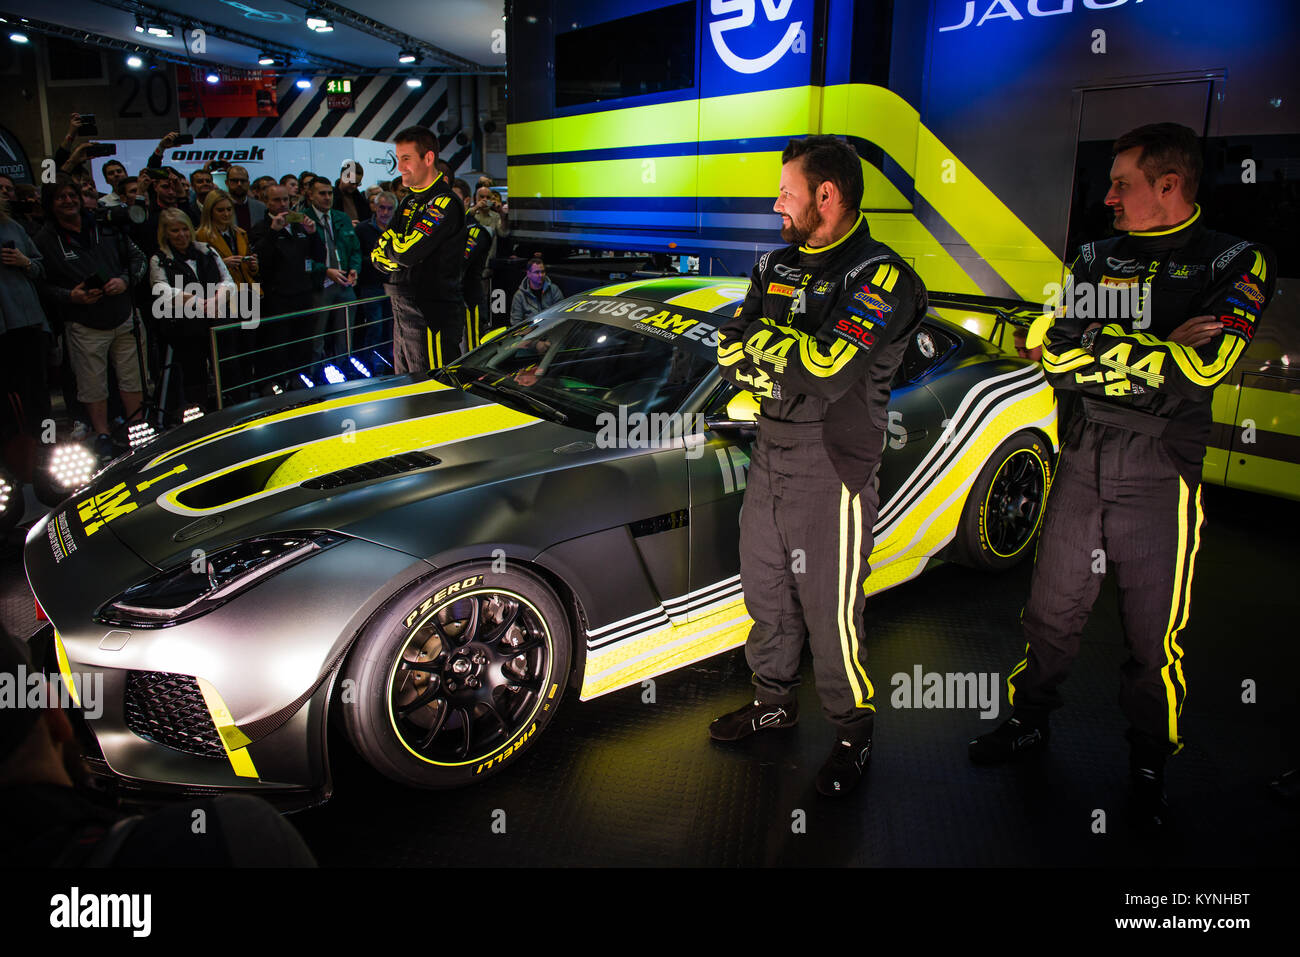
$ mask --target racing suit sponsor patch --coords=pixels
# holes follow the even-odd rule
[[[1257,306],[1262,305],[1264,301],[1264,295],[1249,275],[1243,274],[1240,281],[1235,284],[1234,288],[1243,294],[1243,295]]]
[[[1244,339],[1248,344],[1253,338],[1254,324],[1252,320],[1246,317],[1231,315],[1223,315],[1219,317],[1224,327],[1224,333],[1234,335]]]
[[[1236,256],[1250,246],[1249,241],[1243,241],[1234,246],[1215,259],[1212,264],[1212,275],[1227,267]]]
[[[884,324],[881,319],[877,317],[865,310],[851,305],[846,305],[845,310],[852,315],[862,320],[870,326],[876,326]]]
[[[778,283],[774,281],[768,284],[767,293],[771,295],[778,295],[788,297],[794,297],[795,289],[793,285]]]
[[[823,280],[816,283],[811,287],[811,294],[815,297],[824,297],[833,289],[835,284],[830,281]]]
[[[894,307],[892,302],[887,300],[881,292],[872,289],[869,283],[865,283],[851,298],[860,303],[867,309],[874,313],[877,317],[883,319],[888,313],[892,312]]]
[[[876,337],[862,323],[843,315],[836,322],[832,330],[835,335],[857,346],[868,347],[873,346]]]
[[[1167,270],[1167,274],[1170,278],[1191,280],[1198,278],[1200,274],[1206,268],[1204,264],[1177,264],[1172,261],[1168,264]]]

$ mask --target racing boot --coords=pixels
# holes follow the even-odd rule
[[[842,729],[826,761],[818,772],[816,779],[816,788],[822,795],[836,797],[848,794],[859,784],[870,761],[872,744],[872,728],[870,722],[865,728],[849,733]]]
[[[1169,807],[1164,785],[1164,769],[1169,750],[1161,743],[1157,743],[1138,731],[1130,729],[1127,735],[1130,743],[1130,760],[1131,810],[1136,824],[1142,831],[1157,832],[1163,830],[1168,822]]]
[[[978,737],[969,742],[969,756],[972,763],[979,765],[989,765],[1024,759],[1045,751],[1050,737],[1046,712],[1033,712],[1023,709],[1016,709],[1008,720],[992,731]]]
[[[798,722],[798,703],[793,699],[786,703],[764,703],[756,699],[751,703],[717,718],[709,725],[709,735],[713,740],[728,742],[740,740],[758,731],[791,727]]]

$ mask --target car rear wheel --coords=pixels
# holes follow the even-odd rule
[[[1011,436],[996,449],[971,487],[956,535],[956,557],[959,562],[983,570],[996,571],[1011,567],[1031,553],[1041,520],[1053,469],[1051,452],[1039,435],[1023,430]]]
[[[479,562],[441,573],[400,594],[368,627],[351,654],[343,677],[352,680],[353,701],[348,702],[346,682],[340,705],[349,737],[369,764],[392,779],[418,788],[458,787],[494,774],[517,759],[552,720],[567,679],[571,653],[569,626],[563,607],[550,586],[523,569],[494,573],[490,562]]]

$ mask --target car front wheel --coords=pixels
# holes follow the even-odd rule
[[[568,620],[554,591],[541,579],[522,569],[494,574],[492,562],[480,562],[445,571],[400,594],[370,624],[348,658],[341,708],[349,737],[365,759],[386,776],[405,784],[427,789],[462,786],[495,773],[519,758],[552,720],[567,678],[571,654]]]

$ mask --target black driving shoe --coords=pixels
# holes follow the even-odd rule
[[[790,727],[797,723],[799,705],[793,701],[787,704],[766,704],[754,699],[753,702],[715,719],[709,726],[709,735],[715,741],[738,741],[758,731]]]

